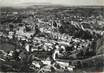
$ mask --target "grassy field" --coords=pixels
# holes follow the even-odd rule
[[[7,52],[11,50],[14,50],[15,46],[9,43],[0,43],[0,50],[5,50],[3,51]]]

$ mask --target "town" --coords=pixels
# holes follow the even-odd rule
[[[104,7],[87,8],[69,7],[57,7],[51,6],[47,7],[43,6],[42,7],[21,9],[11,8],[1,8],[0,15],[0,71],[6,72],[10,71],[11,72],[27,72],[48,73],[58,73],[61,71],[62,73],[67,72],[73,72],[79,69],[91,67],[101,67],[101,72],[104,65],[104,40]]]

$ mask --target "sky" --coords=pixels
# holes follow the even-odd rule
[[[36,4],[51,4],[55,5],[53,4],[58,5],[72,6],[77,6],[80,5],[78,6],[83,5],[88,5],[92,6],[95,5],[93,6],[97,5],[100,6],[98,5],[103,5],[104,7],[104,0],[0,0],[0,7],[7,6],[26,6]]]

